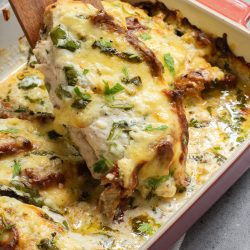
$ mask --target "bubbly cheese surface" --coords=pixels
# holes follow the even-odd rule
[[[194,193],[201,188],[243,141],[247,139],[250,131],[249,107],[250,107],[248,82],[239,78],[236,86],[232,88],[217,86],[205,89],[202,94],[187,96],[182,100],[189,128],[189,137],[186,171],[190,183],[186,188],[176,187],[177,178],[161,170],[161,165],[152,161],[149,168],[139,173],[139,192],[134,192],[124,213],[123,221],[107,222],[98,207],[98,200],[104,189],[98,180],[94,180],[88,172],[81,156],[71,141],[68,131],[62,123],[70,127],[71,138],[85,147],[79,148],[86,161],[94,165],[100,155],[110,149],[109,161],[119,159],[124,183],[129,183],[131,179],[125,174],[133,170],[133,162],[151,158],[156,153],[148,151],[147,145],[163,137],[171,143],[174,134],[180,134],[179,123],[172,104],[162,92],[163,89],[172,90],[174,80],[194,70],[204,69],[210,80],[223,78],[225,74],[224,68],[212,67],[204,58],[211,56],[211,45],[203,47],[198,46],[192,29],[172,23],[165,24],[160,16],[148,17],[142,10],[117,1],[104,2],[105,10],[112,15],[120,25],[126,25],[126,17],[136,16],[141,24],[151,29],[134,31],[139,38],[157,54],[157,58],[164,63],[163,54],[170,54],[174,61],[175,77],[169,72],[169,68],[165,65],[164,79],[159,80],[152,76],[147,63],[132,64],[115,57],[110,57],[91,47],[94,41],[100,39],[100,34],[123,52],[138,53],[120,35],[116,35],[96,27],[89,27],[85,15],[96,15],[96,9],[81,4],[64,1],[67,6],[60,9],[53,27],[60,23],[74,39],[85,36],[87,41],[80,41],[81,47],[73,56],[70,50],[55,48],[51,49],[57,56],[50,58],[46,51],[40,50],[36,53],[42,53],[46,63],[50,60],[52,65],[57,65],[55,74],[42,65],[42,71],[52,77],[44,82],[44,75],[39,71],[29,67],[25,67],[0,84],[0,224],[1,230],[6,229],[0,241],[0,247],[8,236],[16,245],[17,249],[42,249],[50,247],[54,249],[137,249],[177,212]],[[90,94],[92,99],[85,110],[75,110],[70,106],[74,98],[70,99],[67,95],[76,96],[75,86],[68,86],[63,67],[65,66],[72,66],[83,74],[77,76],[77,85],[81,92]],[[115,94],[115,100],[131,102],[134,109],[125,110],[108,107],[107,102],[113,99],[104,95],[105,80],[111,89],[118,81],[125,89]],[[137,76],[141,77],[142,85],[125,84],[121,80],[127,73],[130,79]],[[124,119],[129,125],[129,131],[118,129],[111,133],[112,125]],[[61,99],[55,93],[59,83],[66,87],[60,92],[67,96]],[[148,193],[148,184],[159,186],[154,193]],[[164,178],[153,179],[145,185],[145,179],[156,175]],[[51,103],[45,85],[54,98]],[[184,33],[181,37],[175,35],[177,29]],[[43,41],[50,50],[51,41]],[[177,155],[180,142],[175,144]],[[112,180],[113,176],[110,172],[106,177]],[[63,112],[57,109],[58,105],[63,108]],[[110,133],[112,141],[107,143]],[[243,73],[250,76],[249,70]],[[98,92],[94,93],[94,88],[98,88]],[[15,231],[19,236],[15,238]],[[79,29],[81,34],[76,34]]]

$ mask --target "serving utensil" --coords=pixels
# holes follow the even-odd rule
[[[39,34],[43,24],[43,17],[45,8],[50,4],[51,4],[57,1],[55,0],[9,0],[10,3],[19,22],[26,36],[31,47],[34,48],[36,44],[36,43],[39,39]],[[102,4],[100,0],[81,0],[85,3],[89,3],[93,5],[95,7],[100,10],[104,8],[103,7]]]

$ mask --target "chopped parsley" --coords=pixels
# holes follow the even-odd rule
[[[144,182],[146,187],[152,190],[154,190],[158,188],[163,182],[167,181],[170,177],[170,175],[165,175],[167,176],[163,176],[151,177],[147,178]]]
[[[129,76],[128,69],[125,67],[122,68],[122,73],[124,74],[124,78],[127,79],[129,79]]]
[[[147,215],[140,215],[131,219],[131,224],[133,232],[137,234],[142,236],[151,235],[154,233],[155,229],[155,228],[160,226],[159,224],[155,223],[154,219],[150,217]]]
[[[175,75],[174,60],[170,53],[166,53],[165,55],[164,53],[164,63],[166,67],[167,65],[167,67],[169,71],[173,76]]]
[[[0,242],[3,240],[4,234],[12,229],[15,225],[16,224],[8,224],[4,216],[2,214],[0,217],[1,228],[0,231]]]
[[[169,127],[166,125],[162,125],[158,127],[154,127],[150,124],[146,126],[144,130],[149,132],[154,131],[163,131],[167,129]]]
[[[76,87],[75,86],[74,91],[76,95],[76,98],[72,104],[71,106],[78,109],[83,109],[87,107],[85,106],[87,106],[90,101],[91,103],[91,96],[87,93],[82,93],[78,87]]]
[[[69,226],[66,220],[65,219],[62,223],[65,229],[68,230],[69,230]]]
[[[111,108],[115,108],[119,109],[128,110],[132,109],[134,106],[134,105],[129,103],[115,102],[116,101],[107,103],[107,106]]]
[[[52,237],[51,239],[46,238],[41,240],[37,245],[38,249],[41,250],[59,250],[59,249],[56,245],[56,241],[55,239],[56,233],[54,233],[53,232]]]
[[[113,87],[110,88],[108,82],[105,81],[104,83],[105,85],[104,94],[107,95],[113,95],[118,93],[124,90],[124,88],[120,83],[116,83]]]
[[[78,87],[76,87],[75,86],[74,91],[77,96],[78,97],[85,100],[91,100],[91,95],[87,93],[82,93]]]
[[[138,232],[139,230],[141,234],[150,235],[153,233],[153,228],[151,224],[149,223],[144,222],[140,224],[138,228]]]
[[[189,123],[189,127],[199,128],[200,126],[199,122],[197,121],[199,120],[197,120],[193,118],[192,118]]]
[[[16,178],[15,177],[20,175],[21,170],[21,166],[20,162],[19,162],[15,160],[14,161],[14,165],[12,167],[13,169],[12,178]]]
[[[84,74],[82,75],[87,75],[89,73],[89,69],[84,69],[82,73]]]
[[[59,99],[63,99],[64,97],[71,98],[72,96],[72,95],[67,89],[66,91],[66,87],[60,84],[56,89],[55,94],[56,92],[56,94]]]
[[[113,139],[115,135],[116,130],[119,129],[120,131],[124,131],[129,132],[130,130],[128,123],[124,120],[122,120],[118,122],[114,122],[112,125],[112,127],[108,136],[107,140],[109,141]]]
[[[150,40],[152,38],[150,34],[146,33],[143,33],[139,36],[145,41]]]
[[[15,128],[11,128],[7,129],[0,129],[0,133],[4,133],[9,134],[7,133],[13,134],[17,133],[19,130]]]
[[[130,79],[129,76],[129,75],[128,71],[126,67],[125,66],[122,70],[122,72],[124,75],[124,77],[120,80],[125,84],[133,84],[137,86],[140,86],[142,83],[142,81],[140,76],[136,76]]]
[[[94,172],[99,173],[104,173],[108,171],[109,167],[112,167],[113,165],[113,163],[107,159],[102,156],[101,156],[99,160],[93,165],[93,168]]]

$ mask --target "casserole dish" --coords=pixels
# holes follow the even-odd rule
[[[161,228],[158,233],[147,242],[142,248],[146,248],[150,247],[153,249],[165,249],[171,245],[190,225],[202,213],[209,207],[207,204],[204,208],[204,200],[208,202],[210,206],[211,205],[226,189],[234,181],[244,172],[247,168],[248,163],[240,165],[241,161],[248,159],[246,153],[249,153],[249,144],[246,140],[231,159],[221,167],[215,175],[205,184],[203,188],[196,193],[168,222],[168,223]],[[175,8],[183,11],[184,16],[186,16],[195,24],[195,20],[192,20],[192,15],[184,12],[188,9],[199,8],[194,6],[192,2],[179,1],[176,5],[170,6],[175,1],[168,1],[167,5],[171,8]],[[229,39],[230,43],[235,42],[235,49],[236,53],[240,54],[243,46],[237,46],[236,40],[233,40],[233,34],[231,37],[230,34],[235,27],[232,23],[231,25],[225,25],[222,30],[227,32],[229,35]],[[240,33],[243,43],[249,39],[249,35],[243,28],[234,32],[239,32],[234,36],[238,38]],[[238,164],[237,167],[237,174],[233,173],[236,171],[236,167],[232,167],[232,163]],[[236,158],[241,154],[240,163]],[[215,33],[220,36],[219,32],[214,31],[211,33]],[[186,6],[183,10],[182,9],[181,6]],[[204,27],[202,27],[204,30],[209,31]],[[164,232],[165,237],[161,236]],[[218,193],[217,187],[220,188]],[[246,58],[249,56],[244,54]],[[207,15],[208,20],[211,21]],[[215,191],[216,195],[213,195]],[[208,197],[212,199],[210,201]],[[185,222],[185,225],[181,224]],[[188,219],[188,222],[185,220]]]

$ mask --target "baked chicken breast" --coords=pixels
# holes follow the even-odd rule
[[[45,26],[34,52],[39,62],[38,68],[45,74],[49,87],[49,92],[57,122],[63,124],[68,127],[73,141],[79,148],[93,177],[101,180],[101,184],[105,187],[100,197],[100,206],[104,214],[112,218],[117,207],[137,189],[145,199],[150,195],[154,195],[165,198],[174,196],[178,189],[184,189],[188,182],[185,169],[188,141],[188,127],[182,103],[182,97],[185,93],[192,94],[203,89],[206,83],[217,81],[224,81],[227,77],[219,68],[211,66],[205,59],[206,55],[210,53],[212,48],[202,49],[196,44],[191,41],[191,37],[182,38],[164,22],[164,16],[160,14],[151,17],[141,9],[119,1],[103,1],[103,9],[99,10],[92,6],[81,1],[65,0],[60,0],[46,8],[44,22]]]

